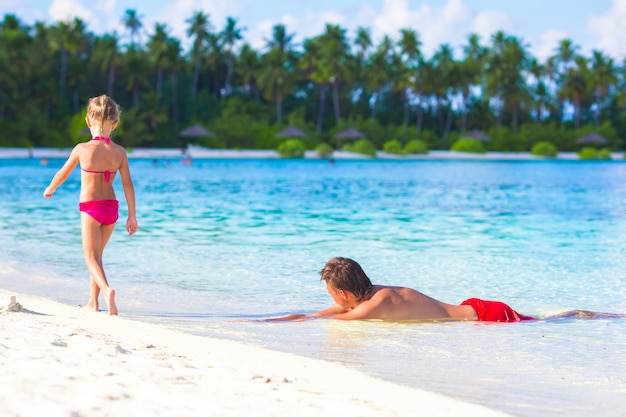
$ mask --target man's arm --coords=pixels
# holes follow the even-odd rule
[[[345,313],[346,311],[344,308],[337,304],[336,304],[326,309],[314,313],[306,314],[293,314],[291,315],[263,320],[271,322],[276,321],[302,321],[314,318],[332,316],[338,314]]]
[[[358,320],[381,319],[385,317],[385,310],[381,305],[385,303],[380,298],[375,296],[371,299],[363,302],[355,307],[354,309],[348,310],[341,308],[341,311],[333,312],[326,315],[326,317],[339,320]],[[332,306],[331,308],[327,310],[332,310]]]

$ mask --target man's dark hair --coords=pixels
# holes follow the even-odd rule
[[[373,285],[370,280],[361,267],[357,262],[348,258],[336,257],[329,260],[320,272],[321,276],[321,280],[323,280],[330,284],[334,289],[348,291],[354,294],[358,301],[362,301],[368,294]]]

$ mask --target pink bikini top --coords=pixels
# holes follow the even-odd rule
[[[111,175],[114,174],[110,171],[96,171],[88,170],[81,168],[82,171],[87,173],[102,174],[104,175],[105,182],[107,183],[110,181]],[[105,143],[110,145],[111,141],[112,140],[108,137],[100,136],[96,136],[98,137],[94,137],[90,140],[99,140],[107,142]]]

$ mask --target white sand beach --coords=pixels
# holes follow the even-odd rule
[[[193,145],[189,145],[185,151],[178,148],[135,148],[128,153],[129,159],[181,159],[187,157],[194,159],[280,159],[280,155],[274,150],[243,149],[239,150],[231,149],[211,149]],[[342,151],[334,151],[332,158],[338,160],[367,159],[426,160],[492,160],[513,161],[546,160],[546,158],[535,156],[527,152],[489,152],[481,154],[451,151],[442,151],[434,150],[426,154],[421,154],[401,156],[378,151],[375,159],[361,154]],[[72,149],[40,148],[0,148],[0,159],[40,159],[67,158]],[[553,160],[579,160],[578,154],[574,152],[560,152]],[[319,155],[314,151],[306,151],[304,159],[320,159]],[[624,160],[624,152],[614,152],[610,154],[612,160]]]
[[[467,416],[494,417],[507,415],[478,405],[464,403],[438,394],[412,389],[375,379],[340,365],[257,348],[234,342],[186,334],[159,326],[93,312],[44,299],[0,290],[0,387],[0,415],[7,416],[239,416],[320,416],[324,415],[359,416]]]

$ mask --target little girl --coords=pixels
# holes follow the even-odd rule
[[[81,234],[85,261],[90,274],[90,298],[87,307],[94,311],[99,311],[98,298],[102,290],[108,309],[109,315],[117,315],[117,308],[115,302],[115,290],[110,288],[103,268],[102,259],[104,249],[114,229],[118,216],[119,203],[116,199],[113,184],[116,174],[119,170],[128,208],[128,217],[125,228],[130,236],[137,231],[138,225],[136,220],[134,187],[131,178],[126,151],[123,147],[112,142],[110,138],[112,132],[118,124],[120,111],[114,100],[105,95],[89,99],[86,121],[93,138],[85,143],[76,144],[67,161],[56,174],[44,192],[44,197],[50,198],[57,188],[66,180],[77,165],[81,166],[81,186],[79,207],[81,219]]]

